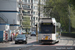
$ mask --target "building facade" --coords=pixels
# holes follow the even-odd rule
[[[23,30],[28,29],[30,29],[32,32],[32,30],[36,30],[36,26],[34,26],[38,23],[39,17],[38,13],[39,15],[39,9],[38,11],[39,5],[38,6],[39,2],[40,1],[40,5],[43,5],[44,4],[46,0],[5,0],[0,0],[0,18],[1,20],[2,18],[1,23],[5,23],[10,24],[10,29],[12,30],[16,30],[25,29]],[[44,17],[43,12],[40,7],[40,17]],[[4,21],[3,22],[3,20],[4,20]]]
[[[33,0],[33,13],[32,22],[33,20],[32,25],[32,31],[36,31],[36,26],[35,26],[38,22],[39,16],[38,18],[38,14],[39,10],[38,12],[38,6],[39,0]]]
[[[43,6],[41,5],[45,5],[46,0],[40,0],[40,18],[47,17],[43,15],[45,14],[43,13],[45,10]]]
[[[10,24],[10,30],[13,31],[19,31],[20,29],[20,23],[19,10],[19,0],[0,0],[0,18],[1,18],[6,22],[4,23]]]
[[[33,9],[32,8],[33,2],[32,4],[33,0],[19,0],[21,1],[19,5],[20,5],[21,9],[19,10],[21,13],[20,18],[21,16],[22,21],[21,19],[21,25],[23,30],[27,30],[26,29],[30,30],[31,28],[31,22],[32,24],[31,19],[32,15],[33,17],[32,13]]]

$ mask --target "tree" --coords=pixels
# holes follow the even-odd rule
[[[69,25],[68,27],[69,22],[68,13],[69,15],[68,10],[68,1],[66,0],[47,0],[46,3],[47,4],[43,6],[48,7],[53,7],[52,10],[53,11],[49,14],[51,15],[46,15],[46,13],[48,14],[48,10],[49,12],[50,8],[46,8],[46,12],[45,12],[43,13],[47,16],[48,16],[56,18],[57,22],[60,22],[63,30],[68,31],[68,29]]]
[[[75,0],[67,0],[71,6],[73,6],[75,9]]]
[[[75,0],[67,0],[69,5],[70,14],[71,26],[73,29],[71,30],[75,32],[74,29],[75,31],[75,2],[74,4]]]
[[[28,29],[26,28],[30,28],[30,17],[26,16],[28,17],[24,16],[26,17],[23,17],[23,21],[22,22],[23,28]]]

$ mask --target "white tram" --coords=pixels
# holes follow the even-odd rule
[[[52,43],[59,42],[61,32],[60,31],[60,23],[57,23],[55,19],[56,18],[41,18],[38,26],[39,26],[38,41],[41,43]]]

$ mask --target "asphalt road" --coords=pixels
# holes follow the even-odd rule
[[[33,36],[29,38],[28,39],[27,44],[15,44],[13,40],[13,42],[1,43],[0,44],[0,50],[75,50],[75,38],[67,37],[61,37],[60,42],[55,44],[44,44],[36,42],[36,38],[37,37]]]

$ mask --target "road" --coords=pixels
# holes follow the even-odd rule
[[[53,50],[57,50],[61,49],[68,50],[74,50],[75,49],[74,45],[75,47],[75,38],[67,37],[61,37],[60,41],[58,42],[60,43],[52,44],[44,44],[36,42],[36,37],[34,36],[30,37],[32,38],[28,38],[27,43],[28,44],[15,44],[13,40],[13,42],[1,43],[0,44],[0,50],[51,50],[49,49]]]

